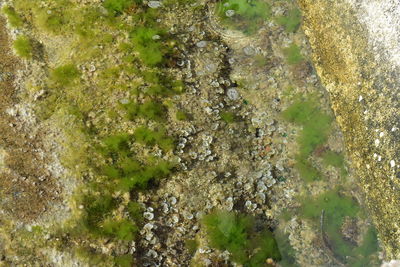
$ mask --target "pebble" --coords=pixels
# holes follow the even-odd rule
[[[225,14],[227,17],[231,17],[235,15],[235,11],[233,10],[227,10],[225,13]]]
[[[148,7],[153,8],[158,8],[162,6],[162,3],[159,1],[149,1],[148,3]]]
[[[196,43],[196,46],[200,48],[203,48],[207,46],[207,41],[203,41],[205,40],[201,41],[200,41]]]
[[[255,52],[254,48],[250,46],[245,46],[247,47],[244,47],[243,51],[245,55],[250,56],[254,55],[255,53]]]
[[[227,91],[227,97],[231,100],[237,100],[239,98],[239,94],[237,90],[234,88],[229,88]]]
[[[154,214],[150,212],[144,212],[143,214],[144,218],[148,220],[152,220],[154,218]]]
[[[390,161],[390,165],[393,169],[395,166],[396,165],[394,160],[392,160]]]

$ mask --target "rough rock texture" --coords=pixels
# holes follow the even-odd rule
[[[399,192],[400,180],[398,143],[399,137],[399,90],[399,62],[398,57],[399,37],[399,15],[400,4],[396,1],[387,0],[383,1],[374,1],[338,0],[333,1],[321,0],[298,0],[299,4],[303,12],[304,20],[303,26],[314,52],[313,58],[318,73],[330,94],[333,109],[344,134],[347,148],[358,173],[360,183],[366,194],[367,204],[377,228],[386,251],[386,258],[400,258],[400,209],[400,196]]]

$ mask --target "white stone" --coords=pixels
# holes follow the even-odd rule
[[[396,164],[394,160],[392,160],[390,161],[390,165],[393,169],[396,165]]]

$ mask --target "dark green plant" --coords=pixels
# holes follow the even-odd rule
[[[286,16],[281,16],[277,18],[276,19],[277,23],[285,27],[285,30],[288,32],[296,32],[301,22],[301,13],[299,9],[297,8],[292,8],[294,9],[290,9]]]
[[[283,52],[286,58],[287,63],[291,65],[294,65],[300,63],[302,60],[303,62],[303,56],[301,55],[301,51],[299,47],[295,44],[293,43],[287,48],[283,49]]]
[[[8,6],[4,6],[2,9],[2,11],[7,17],[7,19],[10,25],[17,28],[23,26],[23,21],[19,15],[17,13],[13,7]]]
[[[328,238],[330,246],[337,256],[345,261],[347,255],[352,255],[354,247],[351,243],[347,242],[343,237],[341,233],[341,228],[344,221],[345,217],[356,218],[360,210],[360,208],[355,200],[349,197],[341,194],[336,189],[322,194],[315,198],[305,198],[302,202],[301,216],[311,219],[317,224],[319,225],[320,223],[322,211],[324,211],[324,218],[323,225],[324,231]]]
[[[138,107],[138,115],[139,115],[147,119],[148,119],[156,121],[164,121],[166,116],[166,107],[160,103],[153,101],[146,101]]]
[[[134,135],[136,141],[142,144],[149,146],[153,146],[157,144],[158,146],[164,150],[171,150],[174,146],[174,142],[172,138],[166,136],[165,133],[165,129],[161,128],[159,129],[154,131],[146,127],[143,126],[136,129]]]
[[[164,61],[164,55],[166,52],[165,48],[160,41],[155,38],[155,36],[159,36],[163,35],[162,31],[158,29],[145,27],[137,27],[130,35],[132,43],[139,54],[140,58],[145,65],[152,66],[158,65]]]
[[[62,13],[62,12],[55,10],[51,10],[51,11],[42,9],[37,11],[35,14],[35,18],[39,27],[43,28],[45,30],[54,34],[61,34],[63,33],[62,29],[67,23]]]
[[[132,267],[134,262],[133,256],[131,255],[123,255],[115,257],[114,261],[115,263],[118,267]]]
[[[102,226],[102,230],[104,234],[116,239],[126,241],[132,241],[135,237],[138,231],[138,228],[135,223],[132,222],[125,219],[117,220],[109,219],[104,222]]]
[[[229,27],[239,30],[247,34],[254,34],[271,15],[271,8],[269,4],[263,1],[257,0],[222,0],[217,3],[216,7],[216,11],[220,18],[223,23]]]
[[[103,195],[93,195],[89,194],[83,196],[82,204],[84,208],[85,213],[83,217],[83,223],[85,228],[91,233],[97,235],[102,235],[102,228],[101,226],[105,218],[110,214],[112,210],[116,208],[119,202],[111,196],[107,194]]]
[[[234,122],[236,118],[234,113],[232,112],[221,112],[220,115],[221,119],[225,122],[229,124],[229,123],[233,123]]]
[[[281,256],[274,237],[270,231],[266,229],[258,233],[254,232],[254,223],[252,217],[231,212],[221,211],[216,211],[203,217],[203,224],[206,230],[207,236],[211,245],[212,246],[220,250],[228,250],[231,254],[231,259],[236,262],[245,266],[262,266],[268,257],[278,261],[280,260]]]
[[[33,55],[33,48],[31,40],[26,36],[20,36],[14,41],[14,45],[13,46],[18,56],[23,57],[21,58],[31,59]]]
[[[189,239],[185,240],[185,247],[191,255],[195,253],[199,245],[197,240],[195,239]]]
[[[189,119],[189,117],[187,113],[181,110],[178,110],[176,113],[176,119],[180,121],[185,121]]]
[[[307,181],[312,181],[317,179],[321,176],[318,170],[313,167],[311,163],[307,162],[309,157],[316,147],[326,142],[330,131],[332,118],[327,114],[321,110],[318,104],[318,99],[314,96],[310,95],[306,97],[297,97],[292,105],[282,112],[283,118],[298,125],[302,126],[302,129],[298,137],[299,153],[296,157],[296,168],[299,170],[301,177]]]
[[[160,160],[150,159],[147,165],[143,166],[141,170],[138,172],[129,176],[123,177],[119,182],[119,189],[123,191],[129,191],[133,189],[148,189],[149,185],[159,181],[161,179],[168,176],[171,172],[174,167],[172,163],[164,160]]]
[[[335,151],[328,150],[322,155],[323,163],[327,166],[332,166],[341,170],[341,175],[346,175],[347,173],[346,169],[345,168],[345,163],[343,155],[339,153],[333,152]]]
[[[140,2],[137,0],[105,0],[103,3],[104,8],[105,8],[113,15],[118,15],[120,14],[135,3],[136,2]]]
[[[67,86],[69,85],[80,76],[80,73],[76,66],[72,64],[68,64],[66,65],[60,66],[52,70],[50,77],[51,77],[52,81],[61,86]]]

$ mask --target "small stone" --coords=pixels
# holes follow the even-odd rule
[[[179,216],[175,214],[172,216],[172,220],[175,224],[179,222]]]
[[[170,203],[171,205],[175,205],[177,203],[177,199],[175,197],[171,197],[170,199]]]
[[[149,1],[148,3],[148,7],[153,8],[158,8],[162,6],[162,3],[159,1]]]
[[[380,132],[379,136],[381,139],[384,135],[384,132]]]
[[[375,142],[374,142],[376,147],[378,147],[380,143],[380,140],[378,139],[376,139]]]
[[[255,54],[255,52],[254,48],[250,46],[246,46],[243,50],[244,54],[248,56],[251,56]]]
[[[200,41],[196,43],[196,46],[200,48],[203,48],[207,46],[207,41]]]
[[[119,102],[124,105],[129,104],[130,103],[129,99],[124,99],[126,98],[122,99],[119,101]]]
[[[396,165],[394,160],[393,160],[390,161],[390,165],[393,169]]]
[[[154,214],[150,212],[144,212],[143,214],[144,218],[148,220],[152,220],[154,218]]]
[[[225,14],[227,17],[231,17],[235,15],[235,11],[233,10],[227,10],[225,13]]]
[[[227,95],[230,100],[237,100],[239,98],[239,94],[237,90],[234,88],[229,88],[227,91]]]
[[[151,39],[155,40],[159,40],[161,38],[160,35],[155,35],[151,37],[153,38]]]

